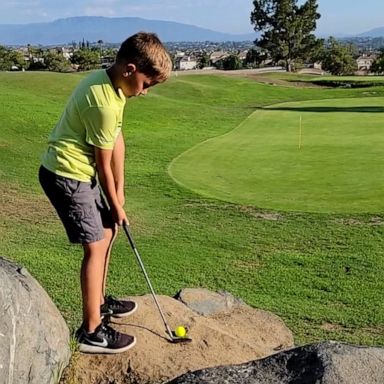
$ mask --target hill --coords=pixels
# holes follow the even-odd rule
[[[75,17],[60,19],[51,22],[43,23],[19,24],[0,24],[0,44],[10,45],[39,44],[44,45],[65,44],[74,41],[78,42],[83,39],[93,42],[100,40],[111,43],[120,43],[128,36],[139,31],[149,31],[157,33],[162,40],[166,42],[173,41],[213,41],[217,42],[228,41],[239,41],[254,40],[256,37],[256,33],[240,35],[229,34],[215,31],[191,25],[168,21],[152,20],[134,17],[110,18],[109,17]]]
[[[377,27],[379,28],[370,29],[372,30],[363,33],[358,36],[361,37],[384,37],[384,27]]]

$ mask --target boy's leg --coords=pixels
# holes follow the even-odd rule
[[[106,296],[106,283],[111,253],[114,241],[118,233],[118,228],[117,224],[113,222],[110,210],[100,189],[100,194],[97,200],[97,204],[101,217],[104,228],[104,231],[108,229],[112,231],[108,238],[109,244],[106,249],[104,257],[103,277],[102,286],[100,293],[100,298],[101,312],[102,316],[109,315],[115,317],[125,317],[132,314],[137,310],[138,306],[134,301],[126,300],[117,300],[111,296]]]
[[[114,235],[114,231],[109,228],[104,229],[105,239],[88,244],[83,244],[84,256],[81,271],[81,285],[83,301],[83,325],[88,332],[93,332],[100,323],[101,319],[100,308],[100,297],[102,296],[106,263],[106,259],[109,252]]]
[[[110,258],[113,244],[118,232],[117,224],[112,231],[112,236],[108,236],[109,241],[109,245],[106,252],[104,260],[103,280],[100,300],[101,312],[101,316],[109,316],[116,317],[120,318],[128,316],[132,314],[137,310],[138,306],[136,302],[129,300],[120,300],[116,299],[112,296],[106,296],[106,281],[107,277]]]
[[[109,245],[106,252],[104,260],[103,277],[102,288],[100,300],[100,305],[103,305],[105,300],[106,290],[106,283],[109,265],[110,258],[113,245],[118,233],[118,229],[116,224],[115,226],[115,230],[111,229],[112,233],[113,231],[111,238],[109,242]]]
[[[83,299],[83,325],[76,333],[77,340],[79,341],[79,351],[89,353],[104,353],[111,354],[123,352],[133,347],[136,343],[136,337],[118,332],[101,320],[101,314],[100,297],[103,289],[104,279],[104,272],[107,267],[106,262],[116,230],[112,228],[104,228],[104,239],[83,245],[84,253],[84,257],[81,270],[81,284]]]

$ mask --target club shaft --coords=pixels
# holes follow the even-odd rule
[[[139,253],[136,247],[132,237],[130,233],[128,225],[124,224],[123,227],[135,256],[140,267],[143,273],[148,286],[150,290],[155,303],[158,309],[169,336],[170,336],[172,340],[173,338],[172,332],[165,318],[165,316],[158,301],[154,290],[150,280],[143,263]]]

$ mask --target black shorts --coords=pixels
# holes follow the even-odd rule
[[[113,221],[110,210],[103,197],[99,186],[95,180],[91,182],[84,182],[57,175],[41,166],[39,170],[39,181],[45,193],[56,210],[64,226],[70,242],[74,243],[87,244],[104,239],[104,228],[115,228],[115,224]]]

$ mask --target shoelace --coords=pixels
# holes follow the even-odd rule
[[[101,331],[102,335],[106,337],[108,340],[117,341],[117,340],[119,337],[119,332],[114,330],[114,329],[103,322],[101,327]]]
[[[122,301],[118,300],[114,297],[112,296],[108,296],[105,301],[109,307],[115,308],[119,308],[119,307],[123,306],[123,305]]]

